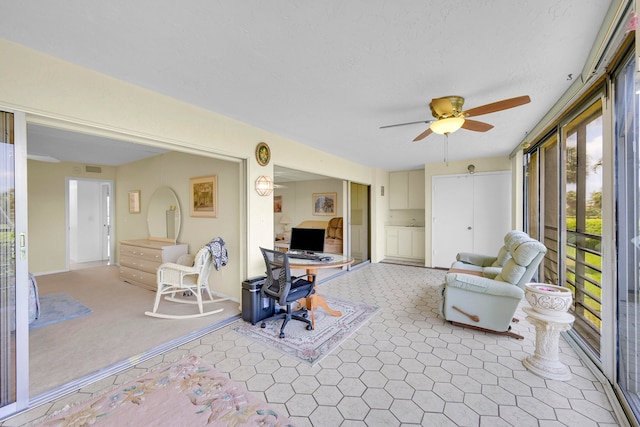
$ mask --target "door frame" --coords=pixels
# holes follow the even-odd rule
[[[26,138],[26,113],[2,108],[5,112],[13,114],[14,122],[14,148],[15,216],[14,228],[15,232],[15,278],[16,284],[15,295],[16,299],[15,362],[15,378],[16,396],[15,401],[0,407],[0,419],[27,408],[29,404],[29,336],[28,313],[28,238],[27,227],[28,223],[27,206],[27,161]]]
[[[113,180],[90,178],[74,177],[70,176],[65,178],[65,200],[66,254],[66,270],[70,270],[71,244],[70,227],[71,207],[70,182],[75,181],[96,182],[100,184],[98,193],[101,205],[101,216],[100,220],[104,223],[105,219],[110,223],[106,225],[108,233],[102,233],[100,244],[102,254],[106,245],[108,245],[107,251],[108,255],[108,265],[114,265],[115,235],[115,224],[113,220],[115,217],[115,203],[113,202],[114,194],[114,184]],[[108,210],[107,218],[104,218],[105,210],[105,206]],[[107,188],[107,194],[104,193],[105,185]]]

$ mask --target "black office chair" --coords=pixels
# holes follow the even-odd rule
[[[312,330],[313,328],[311,320],[307,318],[308,315],[306,307],[299,310],[294,311],[293,308],[297,301],[302,298],[307,298],[315,292],[315,284],[316,278],[315,274],[293,277],[290,275],[289,258],[285,252],[260,248],[266,264],[266,280],[261,289],[261,296],[272,299],[281,307],[286,307],[286,310],[281,310],[273,316],[265,320],[284,319],[279,335],[280,339],[285,337],[284,328],[290,319],[294,319],[307,323],[306,330]],[[264,320],[260,327],[266,328]]]

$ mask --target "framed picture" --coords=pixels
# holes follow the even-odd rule
[[[209,176],[190,178],[190,215],[193,217],[200,217],[217,218],[217,175]]]
[[[337,210],[337,193],[313,193],[312,197],[313,207],[313,215],[321,215],[332,216],[336,214]]]
[[[282,211],[282,197],[281,195],[279,196],[274,196],[274,213],[281,213]]]
[[[269,146],[265,143],[261,142],[257,145],[255,154],[257,162],[262,166],[266,166],[269,163],[271,154]]]
[[[128,193],[129,213],[140,213],[141,209],[140,208],[140,190],[136,190],[132,191],[129,191]]]

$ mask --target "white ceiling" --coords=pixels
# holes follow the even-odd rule
[[[466,98],[465,109],[521,95],[531,95],[531,104],[476,118],[496,126],[486,134],[461,130],[449,136],[449,161],[509,154],[571,85],[570,76],[579,77],[610,3],[604,0],[448,0],[320,0],[316,1],[278,0],[184,0],[115,0],[100,2],[81,0],[51,1],[22,0],[3,3],[0,18],[0,36],[48,54],[201,107],[368,166],[394,170],[417,168],[443,159],[444,136],[432,135],[417,144],[410,141],[427,127],[426,123],[381,130],[382,125],[431,119],[428,103],[433,98],[456,94]],[[122,150],[107,150],[89,164]],[[30,126],[28,145],[37,145]],[[38,128],[39,137],[48,128]]]

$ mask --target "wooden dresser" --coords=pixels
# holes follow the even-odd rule
[[[180,256],[188,253],[188,245],[184,244],[159,241],[144,239],[138,240],[126,240],[120,241],[120,279],[129,283],[151,290],[156,291],[157,287],[156,274],[157,269],[163,262],[175,262]]]

